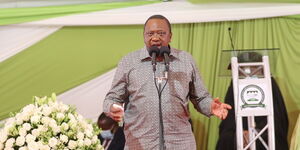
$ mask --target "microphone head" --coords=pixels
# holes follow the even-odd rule
[[[170,54],[170,50],[168,46],[162,46],[160,49],[160,56],[164,56],[165,52],[168,56]]]
[[[228,31],[231,31],[231,27],[228,27]]]
[[[158,47],[156,46],[151,46],[148,51],[150,56],[152,57],[152,54],[155,53],[157,57],[159,55],[159,51],[160,51]]]

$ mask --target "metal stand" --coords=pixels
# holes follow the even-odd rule
[[[237,57],[232,57],[231,60],[232,69],[232,73],[234,92],[235,112],[236,126],[237,148],[239,150],[246,150],[250,148],[252,150],[256,150],[256,141],[258,138],[267,150],[275,150],[274,124],[273,107],[273,101],[272,92],[271,81],[268,56],[262,56],[262,62],[238,63]],[[243,127],[242,118],[247,116],[248,123],[249,141],[247,145],[244,145],[243,140]],[[259,131],[256,130],[255,117],[258,116],[267,116],[267,123],[265,127]],[[263,77],[259,78],[251,78],[259,69],[263,70]],[[261,137],[262,133],[266,131],[268,132],[268,145]],[[257,70],[255,70],[251,73],[244,70],[243,68],[248,67],[252,67],[257,66]],[[241,75],[246,77],[244,78],[240,78]]]
[[[164,88],[168,80],[168,73],[166,70],[163,77],[156,77],[155,75],[155,71],[154,74],[154,78],[155,86],[156,86],[159,98],[159,123],[160,121],[159,128],[159,149],[162,150],[166,150],[164,136],[164,127],[163,123],[162,108],[161,95]],[[166,80],[166,82],[164,86],[162,87],[163,80]],[[158,87],[156,83],[156,81],[158,83]]]

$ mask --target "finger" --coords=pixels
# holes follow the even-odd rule
[[[112,119],[118,122],[122,121],[122,117],[115,117]]]
[[[111,112],[123,112],[124,110],[125,109],[121,106],[116,104],[113,104],[110,109]]]
[[[111,113],[110,116],[114,118],[117,117],[122,117],[122,114],[118,113]]]
[[[231,105],[227,104],[225,104],[227,109],[232,109]]]
[[[124,116],[117,115],[115,114],[111,114],[110,116],[113,120],[118,121],[116,122],[122,121],[122,117]]]
[[[220,119],[222,119],[222,115],[221,112],[218,112],[214,115]]]
[[[226,119],[227,115],[228,115],[228,111],[226,110],[224,110],[224,112],[222,116],[222,120]]]
[[[213,99],[215,102],[220,102],[219,99],[219,97],[217,97]]]
[[[219,105],[222,104],[224,104],[220,101],[219,97],[218,97],[214,99],[214,102]]]

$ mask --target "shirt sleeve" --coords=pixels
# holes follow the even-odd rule
[[[126,62],[124,58],[119,62],[119,63],[116,71],[114,77],[111,88],[107,94],[104,100],[103,105],[103,111],[106,113],[108,113],[112,104],[123,104],[126,99],[128,98],[127,83]]]
[[[212,116],[211,111],[211,106],[212,98],[211,96],[205,87],[198,70],[192,57],[191,55],[192,76],[192,80],[189,85],[189,97],[195,108],[198,112],[200,112],[208,117]]]

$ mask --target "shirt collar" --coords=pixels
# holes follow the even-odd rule
[[[148,51],[146,46],[145,46],[141,49],[140,54],[140,60],[144,60],[150,58],[151,58]],[[170,56],[173,57],[178,58],[178,50],[177,52],[174,48],[170,47]]]

